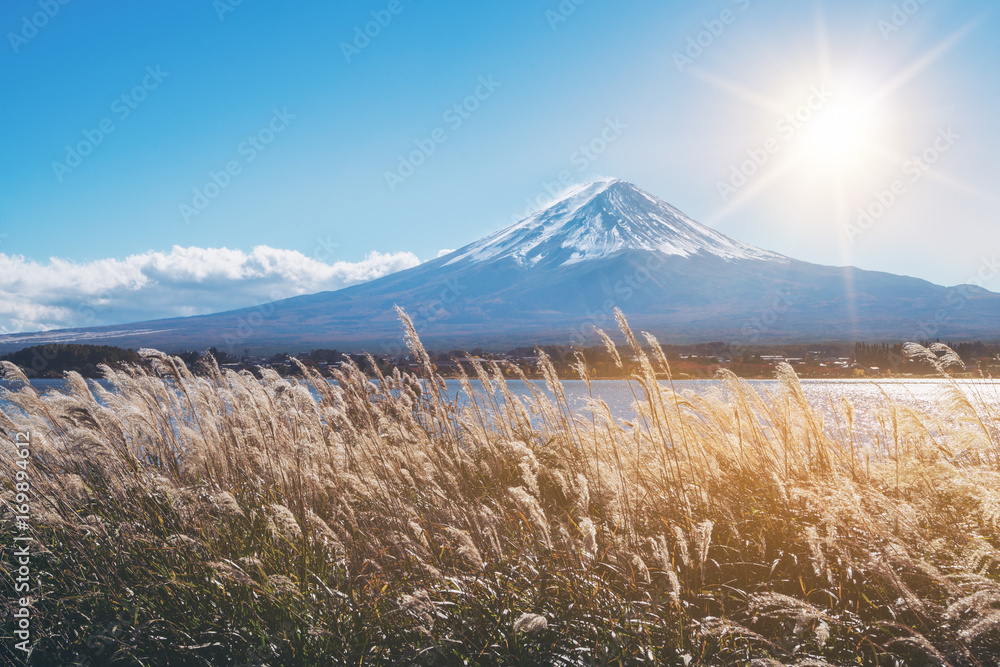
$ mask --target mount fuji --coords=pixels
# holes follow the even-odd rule
[[[627,182],[611,178],[578,187],[544,210],[433,261],[363,284],[222,313],[95,328],[0,336],[0,353],[52,341],[154,347],[170,351],[215,346],[232,351],[299,351],[322,347],[392,353],[401,347],[401,330],[392,306],[399,305],[411,315],[424,343],[433,350],[461,347],[500,348],[523,344],[595,342],[594,327],[614,329],[614,308],[620,308],[635,328],[651,331],[663,342],[724,341],[739,344],[785,341],[913,340],[947,338],[994,340],[1000,338],[1000,295],[971,285],[944,287],[920,279],[848,267],[825,266],[800,261],[742,243],[694,221],[670,205]]]

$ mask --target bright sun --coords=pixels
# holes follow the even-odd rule
[[[767,207],[779,207],[795,220],[825,221],[844,229],[857,217],[857,211],[892,184],[903,182],[915,137],[935,136],[917,109],[924,109],[928,97],[912,82],[964,38],[976,23],[969,23],[911,61],[900,63],[840,54],[830,47],[822,15],[817,15],[816,56],[807,55],[752,80],[754,85],[726,79],[702,70],[695,73],[707,83],[748,104],[749,114],[741,115],[737,121],[762,140],[755,146],[745,147],[735,163],[728,155],[721,171],[729,176],[715,181],[723,205],[709,223],[718,222],[761,196],[768,197]],[[797,224],[798,234],[807,227]]]
[[[862,158],[876,137],[876,127],[878,120],[867,105],[860,100],[847,98],[830,101],[829,108],[822,110],[816,119],[811,122],[803,136],[803,149],[817,160],[828,163],[832,166],[848,167],[853,160]]]
[[[802,206],[815,207],[820,198],[835,208],[849,208],[855,199],[869,197],[872,190],[893,177],[892,173],[899,169],[899,128],[894,127],[895,107],[875,86],[858,77],[829,76],[823,86],[810,88],[825,92],[822,96],[804,97],[799,85],[797,94],[788,93],[788,99],[798,101],[784,106],[794,114],[798,127],[776,154],[775,171],[779,173],[784,186],[781,190],[781,201],[792,210]]]

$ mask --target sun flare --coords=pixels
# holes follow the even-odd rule
[[[906,62],[889,62],[875,58],[860,61],[849,52],[832,46],[826,38],[827,28],[821,16],[817,17],[816,54],[803,54],[794,65],[756,86],[747,86],[706,71],[697,71],[699,78],[750,106],[758,137],[772,137],[762,150],[750,151],[729,169],[729,177],[716,183],[723,205],[709,223],[714,224],[760,197],[769,197],[768,205],[786,212],[792,220],[811,219],[820,224],[815,211],[825,211],[827,224],[846,230],[859,208],[894,181],[901,180],[913,152],[914,137],[934,136],[939,128],[929,127],[918,110],[933,106],[927,94],[914,81],[967,35],[975,23],[967,24],[927,51]],[[971,189],[955,181],[949,185],[966,193]],[[942,176],[934,176],[939,182],[950,183]]]
[[[862,159],[879,136],[880,119],[873,109],[873,105],[856,96],[840,97],[836,96],[817,116],[807,128],[803,136],[803,151],[818,164],[844,169],[855,166],[855,162]]]

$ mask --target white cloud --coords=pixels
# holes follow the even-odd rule
[[[371,252],[363,261],[326,263],[294,251],[260,246],[247,253],[240,250],[174,246],[170,252],[149,252],[121,259],[103,259],[82,264],[52,257],[46,263],[0,253],[0,334],[110,324],[210,313],[250,306],[288,297],[335,289],[370,280],[420,264],[419,258],[410,252],[387,253]]]
[[[455,251],[454,249],[441,249],[443,250],[439,250],[436,257],[439,258]]]

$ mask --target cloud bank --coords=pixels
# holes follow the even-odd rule
[[[341,288],[373,279],[420,264],[418,257],[408,252],[387,253],[371,252],[362,261],[326,263],[296,251],[258,246],[248,253],[241,250],[174,246],[170,252],[149,252],[120,259],[103,259],[82,264],[52,257],[45,264],[22,256],[0,253],[0,334],[125,323],[178,316],[198,315],[256,305],[288,297]]]

